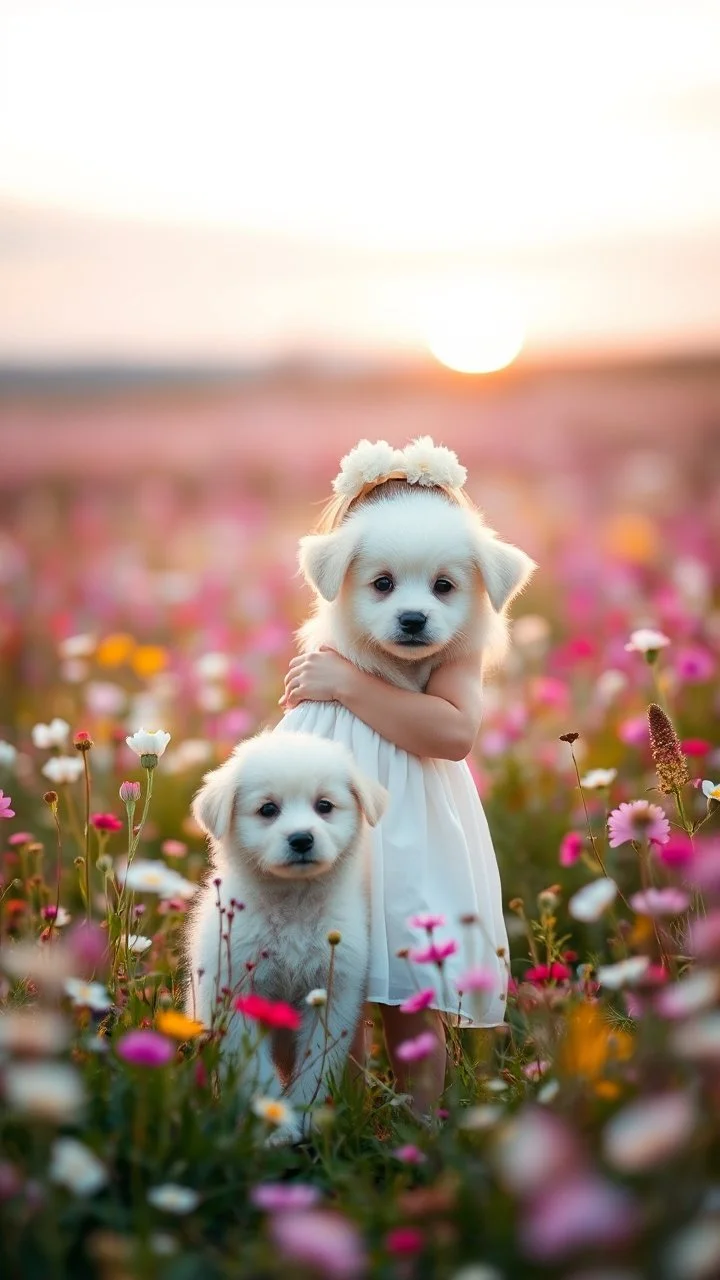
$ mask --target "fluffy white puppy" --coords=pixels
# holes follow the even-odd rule
[[[314,615],[300,631],[301,645],[307,652],[328,644],[361,668],[402,687],[424,690],[433,669],[450,660],[476,655],[494,661],[503,655],[508,630],[503,611],[534,571],[534,562],[521,550],[498,539],[476,510],[454,503],[440,491],[391,482],[378,488],[332,532],[304,537],[300,545],[300,567],[317,596]]]
[[[368,919],[366,829],[380,819],[388,796],[382,787],[360,775],[350,752],[341,744],[302,733],[265,733],[239,745],[225,764],[207,775],[193,802],[193,816],[210,838],[211,872],[194,905],[187,936],[188,985],[186,1009],[210,1027],[223,1007],[232,1009],[222,1044],[223,1060],[241,1062],[246,1033],[256,1042],[258,1028],[233,1009],[235,996],[251,993],[290,1004],[301,1016],[301,1027],[294,1036],[274,1031],[264,1036],[241,1083],[244,1092],[286,1099],[292,1106],[307,1107],[324,1091],[329,1075],[339,1075],[351,1043],[363,1002],[368,960]],[[274,1131],[273,1143],[297,1141],[303,1134],[303,1115],[298,1113],[295,1121]],[[327,1006],[309,1007],[306,998],[315,989],[328,989]],[[342,940],[334,949],[331,981],[329,931],[338,930]]]

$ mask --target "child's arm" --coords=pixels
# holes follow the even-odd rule
[[[432,675],[425,692],[420,693],[399,688],[375,676],[361,671],[334,651],[328,648],[293,658],[285,682],[285,693],[280,702],[286,711],[306,700],[339,702],[382,736],[407,752],[423,757],[462,761],[472,749],[480,724],[482,700],[481,670],[477,659],[452,662],[438,668]]]

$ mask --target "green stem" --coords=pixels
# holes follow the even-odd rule
[[[91,919],[92,913],[90,886],[90,792],[91,786],[89,762],[89,752],[86,750],[82,752],[84,769],[85,787],[85,803],[84,852],[85,864],[84,870],[85,878],[86,913],[88,921]]]

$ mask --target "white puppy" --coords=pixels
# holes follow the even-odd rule
[[[499,540],[475,510],[453,503],[440,491],[389,483],[376,490],[331,533],[309,535],[300,541],[300,567],[317,594],[314,616],[301,628],[301,643],[306,652],[327,644],[362,668],[395,684],[417,690],[424,689],[434,668],[451,660],[474,655],[496,661],[505,649],[507,628],[503,611],[529,578],[535,564],[523,551]]]
[[[194,905],[187,938],[189,981],[187,1012],[211,1026],[224,1006],[232,1011],[222,1042],[223,1058],[241,1062],[246,1032],[257,1040],[257,1028],[233,1008],[235,997],[252,993],[291,1005],[301,1016],[301,1026],[290,1046],[287,1034],[269,1033],[261,1039],[253,1066],[242,1087],[276,1099],[283,1094],[291,1105],[306,1107],[325,1091],[329,1075],[339,1076],[351,1043],[363,1002],[368,960],[368,907],[364,832],[383,815],[387,792],[359,774],[349,751],[341,744],[301,733],[266,733],[239,745],[225,764],[207,775],[193,803],[193,815],[211,839],[211,872]],[[294,1122],[275,1131],[273,1142],[297,1141],[303,1134],[302,1114]],[[305,1000],[311,990],[328,989],[327,1007],[310,1007]],[[342,941],[334,947],[332,977],[329,982],[331,949],[327,933],[338,930]]]

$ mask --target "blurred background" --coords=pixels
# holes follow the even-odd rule
[[[516,613],[526,617],[538,704],[559,719],[540,734],[547,749],[567,720],[591,721],[596,679],[630,661],[622,645],[632,625],[675,625],[691,581],[696,609],[682,614],[688,643],[719,624],[711,609],[720,534],[720,6],[698,0],[584,0],[584,4],[517,0],[174,0],[0,0],[0,640],[3,655],[0,734],[22,743],[35,719],[85,720],[109,752],[119,725],[169,728],[177,741],[175,768],[199,768],[273,713],[306,598],[294,576],[296,538],[310,527],[345,450],[363,435],[399,443],[424,432],[457,449],[490,523],[535,556],[542,568]],[[519,694],[517,659],[480,745],[478,774],[523,732],[532,698]],[[566,683],[579,661],[588,679]]]

